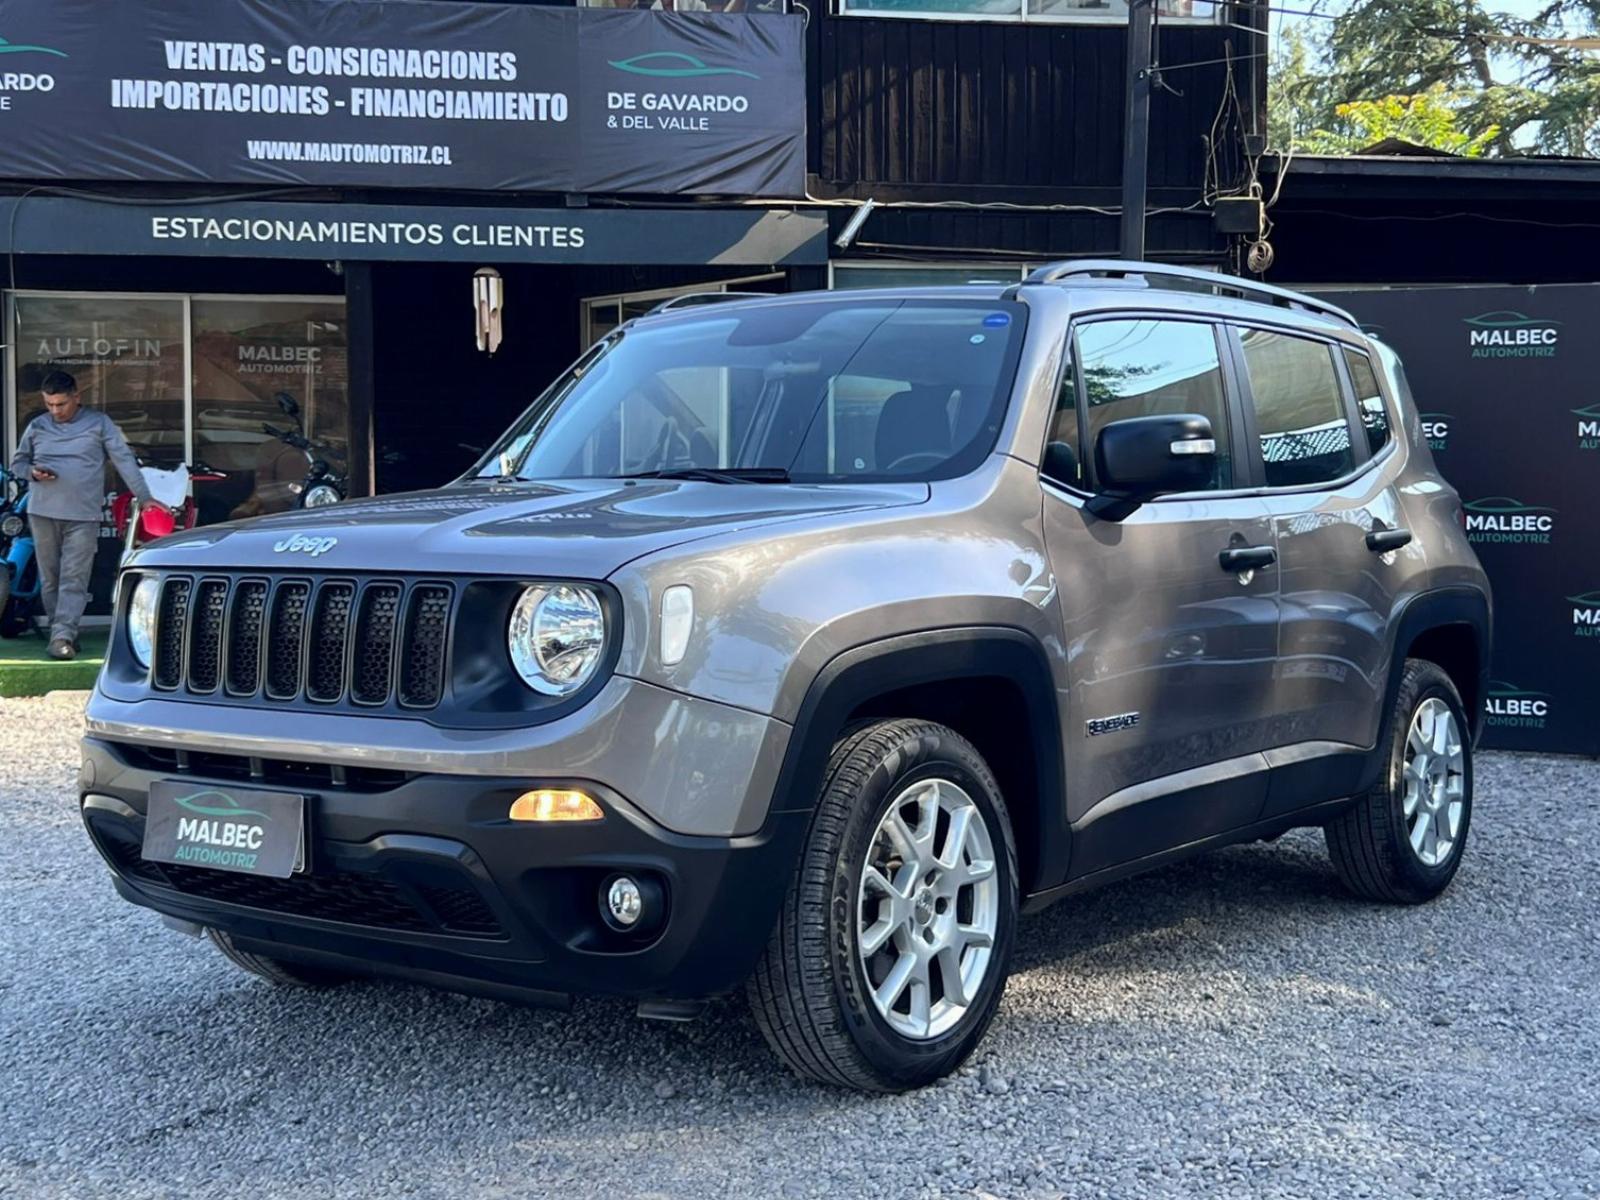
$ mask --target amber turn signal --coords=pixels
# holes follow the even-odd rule
[[[523,793],[511,804],[508,817],[513,821],[532,822],[578,822],[603,820],[603,811],[595,800],[581,791],[562,789],[541,789]]]

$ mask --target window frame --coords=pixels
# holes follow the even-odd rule
[[[4,387],[0,394],[3,411],[0,415],[0,441],[8,463],[23,430],[19,409],[22,398],[17,391],[17,299],[143,300],[181,302],[184,334],[183,444],[184,462],[193,464],[195,452],[194,335],[193,302],[230,301],[312,303],[337,303],[344,309],[347,334],[349,306],[345,293],[254,293],[110,290],[101,291],[76,288],[18,288],[5,291],[3,314],[6,332],[3,349]],[[359,440],[353,432],[347,431],[352,462]]]
[[[1395,438],[1375,457],[1369,451],[1342,350],[1348,343],[1339,338],[1320,335],[1314,332],[1270,323],[1229,319],[1225,325],[1238,383],[1240,413],[1247,431],[1246,455],[1255,493],[1266,495],[1336,492],[1358,478],[1389,453]],[[1321,345],[1330,357],[1340,394],[1341,405],[1350,433],[1352,469],[1337,477],[1313,483],[1278,486],[1267,485],[1256,414],[1255,396],[1244,353],[1241,336],[1246,329],[1299,339]]]
[[[1052,26],[1069,25],[1109,28],[1128,26],[1128,13],[1098,15],[1089,10],[1057,14],[1028,13],[1026,0],[1018,0],[1019,11],[1015,13],[968,13],[931,10],[880,10],[852,7],[850,0],[832,0],[829,15],[842,18],[975,22]],[[1212,15],[1206,17],[1160,15],[1160,23],[1190,28],[1225,27],[1234,0],[1214,0]]]
[[[1336,346],[1335,361],[1343,372],[1345,384],[1362,425],[1363,447],[1368,453],[1368,461],[1380,461],[1388,455],[1399,437],[1404,424],[1398,414],[1398,403],[1388,395],[1388,388],[1378,359],[1367,349],[1340,341]],[[1367,360],[1369,369],[1378,388],[1378,395],[1389,423],[1387,440],[1376,452],[1372,451],[1352,372],[1347,359],[1350,354],[1358,354]]]
[[[1223,388],[1223,405],[1231,448],[1231,487],[1163,494],[1146,503],[1182,502],[1247,495],[1255,488],[1242,483],[1240,476],[1248,460],[1238,449],[1245,434],[1239,378],[1231,349],[1226,340],[1226,319],[1213,314],[1140,308],[1098,311],[1070,321],[1066,331],[1053,394],[1054,399],[1039,450],[1039,477],[1044,483],[1084,500],[1100,494],[1093,447],[1085,447],[1084,438],[1088,423],[1088,401],[1083,374],[1075,368],[1080,361],[1078,331],[1089,325],[1112,321],[1149,320],[1210,326],[1213,336]],[[1087,467],[1084,487],[1048,476],[1043,467],[1044,450],[1057,409],[1063,380],[1068,369],[1073,371],[1074,395],[1077,418],[1077,451],[1079,462]]]
[[[629,292],[620,292],[578,297],[580,333],[580,355],[586,353],[616,329],[620,328],[633,318],[622,318],[621,306],[628,302],[660,302],[680,296],[724,292],[742,285],[786,280],[787,276],[783,270],[710,281],[699,284],[680,284]],[[593,309],[606,304],[618,305],[619,322],[599,337],[593,336]],[[788,292],[773,292],[774,296]]]
[[[971,272],[997,271],[1015,272],[1015,282],[1021,283],[1035,266],[1031,262],[953,262],[938,260],[848,259],[830,259],[827,265],[828,276],[826,290],[844,292],[863,289],[880,284],[865,285],[861,288],[839,287],[837,281],[837,271],[841,268],[847,272],[858,270],[869,271],[918,270],[937,271],[951,276],[950,280],[922,285],[889,285],[898,287],[903,286],[954,287],[969,283]]]

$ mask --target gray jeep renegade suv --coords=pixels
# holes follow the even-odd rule
[[[1490,630],[1490,591],[1463,533],[1459,497],[1437,474],[1396,358],[1340,311],[1310,298],[1214,275],[1146,264],[1083,262],[1043,267],[1022,284],[675,301],[609,335],[541,395],[471,475],[440,489],[213,527],[161,540],[126,566],[109,658],[89,707],[80,797],[86,826],[123,896],[211,939],[236,964],[281,983],[323,984],[368,971],[528,1002],[565,1003],[576,993],[628,994],[645,1016],[687,1018],[709,997],[743,988],[774,1051],[801,1074],[866,1090],[917,1087],[955,1068],[982,1037],[1003,993],[1020,912],[1203,849],[1322,825],[1338,874],[1362,898],[1412,904],[1438,895],[1457,871],[1468,832]]]

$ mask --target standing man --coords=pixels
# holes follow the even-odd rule
[[[42,599],[52,628],[47,652],[52,659],[69,660],[77,655],[79,624],[88,600],[88,586],[98,543],[104,492],[104,471],[108,460],[142,505],[154,502],[135,456],[115,423],[103,412],[83,408],[75,379],[64,371],[52,371],[42,381],[41,390],[47,412],[31,421],[22,435],[12,461],[13,474],[31,479],[28,510],[41,582]]]

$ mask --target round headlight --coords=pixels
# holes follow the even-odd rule
[[[127,631],[130,651],[141,667],[148,669],[151,664],[156,625],[159,593],[159,582],[151,576],[144,576],[137,585],[129,605],[127,619]]]
[[[343,498],[335,487],[329,484],[323,483],[312,486],[305,494],[302,507],[309,508],[321,507],[340,503]]]
[[[0,536],[13,539],[21,536],[25,528],[25,519],[17,513],[9,513],[0,519]]]
[[[579,585],[537,585],[526,588],[513,609],[508,629],[508,647],[513,664],[527,686],[546,695],[564,696],[580,690],[592,677],[603,655],[605,643],[605,618],[600,599],[593,589]]]

